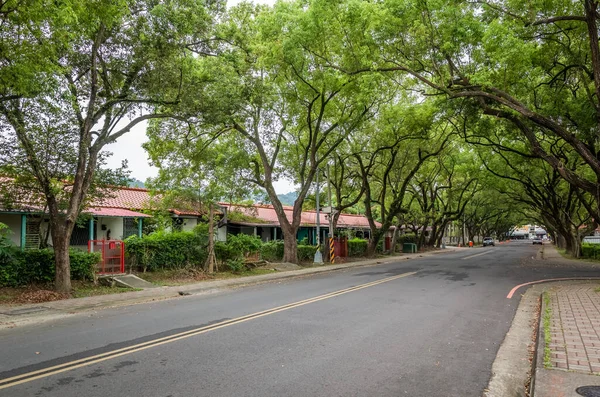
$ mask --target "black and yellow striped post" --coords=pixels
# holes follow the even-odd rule
[[[332,237],[329,238],[330,256],[330,263],[335,263],[335,253],[334,238]]]

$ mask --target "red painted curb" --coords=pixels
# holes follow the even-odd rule
[[[518,285],[513,288],[509,293],[506,298],[511,299],[513,295],[520,287],[528,285],[542,283],[555,281],[576,280],[600,280],[600,277],[577,277],[575,278],[564,278],[546,279],[534,281]]]

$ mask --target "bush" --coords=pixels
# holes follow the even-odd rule
[[[223,263],[236,258],[234,251],[231,246],[225,242],[219,241],[215,241],[214,252],[215,250],[215,256],[217,260]]]
[[[308,261],[312,262],[314,260],[314,256],[317,250],[317,246],[307,245],[303,245],[301,244],[297,246],[297,250],[298,258],[301,261]]]
[[[411,233],[410,234],[406,234],[398,236],[397,239],[397,244],[398,244],[402,247],[403,244],[406,243],[412,243],[416,244],[417,242],[417,237],[415,234]]]
[[[71,278],[77,280],[94,280],[96,271],[96,266],[101,260],[101,253],[97,252],[91,253],[73,249],[70,249],[70,256]]]
[[[596,259],[600,259],[600,244],[590,244],[584,243],[586,244],[582,244],[581,249],[582,257],[587,258]]]
[[[234,255],[238,255],[242,257],[248,253],[254,253],[260,251],[262,244],[261,239],[257,236],[244,234],[232,235],[231,234],[227,236],[227,244],[233,252]]]
[[[260,250],[260,255],[261,259],[268,261],[273,262],[281,261],[283,257],[284,251],[284,242],[281,240],[274,240],[276,241],[271,241],[263,244]]]
[[[368,240],[357,238],[353,238],[355,239],[348,240],[348,255],[351,257],[360,257],[365,256],[367,251],[368,245]]]
[[[50,249],[39,249],[22,251],[18,248],[11,246],[9,255],[0,255],[0,285],[13,287],[35,283],[50,283],[54,281],[55,275],[55,265],[54,252]],[[71,249],[69,254],[71,267],[71,278],[75,280],[93,280],[95,271],[95,265],[100,261],[101,253],[89,253],[79,250]]]
[[[132,265],[142,267],[144,271],[148,270],[169,269],[178,269],[190,266],[202,266],[205,262],[208,256],[207,252],[208,236],[192,232],[157,232],[150,235],[140,238],[136,236],[131,236],[125,240],[125,251]]]
[[[231,271],[233,273],[239,273],[247,269],[243,258],[241,257],[237,257],[239,258],[230,259],[224,263],[227,270]]]
[[[226,265],[229,261],[236,260],[241,258],[243,260],[246,254],[259,252],[262,246],[262,242],[259,237],[251,235],[242,234],[234,235],[229,234],[227,238],[227,242],[223,242],[219,241],[215,242],[215,255],[218,260]]]

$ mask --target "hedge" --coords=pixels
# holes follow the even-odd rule
[[[53,249],[37,249],[21,251],[18,247],[2,247],[0,250],[0,286],[8,286],[13,287],[35,283],[50,283],[54,281],[55,275],[55,261]],[[71,248],[69,255],[70,257],[71,279],[78,280],[93,280],[94,278],[96,264],[101,260],[101,253],[89,253]]]
[[[231,234],[227,236],[227,244],[235,257],[244,257],[245,254],[250,253],[255,253],[260,251],[262,244],[262,240],[257,236],[244,234],[232,235]]]
[[[348,255],[351,257],[361,257],[366,255],[368,246],[368,240],[358,238],[354,238],[348,241]]]
[[[582,256],[585,258],[600,259],[600,244],[591,244],[584,243],[581,247]]]
[[[417,243],[417,237],[415,234],[411,233],[410,233],[408,234],[401,235],[397,237],[397,244],[399,244],[401,248],[403,244],[406,243]]]
[[[317,250],[317,246],[307,245],[298,245],[297,248],[297,253],[299,261],[308,261],[312,262],[314,259],[315,254]]]
[[[205,262],[207,258],[207,252],[208,236],[192,232],[157,232],[141,238],[137,236],[131,236],[125,240],[125,248],[126,254],[131,265],[141,267],[144,271],[149,270],[153,271],[160,269],[178,269],[190,266],[202,266]]]
[[[260,249],[260,256],[262,260],[273,262],[277,262],[283,260],[284,250],[284,242],[281,240],[277,240],[264,243]]]

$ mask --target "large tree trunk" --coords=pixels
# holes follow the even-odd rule
[[[438,234],[438,228],[437,224],[434,223],[432,226],[432,229],[430,233],[429,239],[427,245],[429,247],[434,247],[436,243]]]
[[[70,294],[72,289],[71,285],[70,270],[70,260],[69,253],[70,237],[71,233],[67,231],[65,226],[61,225],[56,225],[52,229],[52,235],[55,258],[55,290],[60,293]]]
[[[375,231],[371,230],[371,238],[368,243],[367,250],[367,256],[370,257],[374,256],[376,252],[377,246],[382,237],[386,234],[383,228],[379,229],[375,229]]]
[[[298,263],[297,249],[297,245],[296,230],[291,230],[294,228],[290,227],[285,230],[282,228],[284,240],[284,251],[283,262],[290,263]]]
[[[568,254],[573,255],[574,253],[574,240],[571,235],[566,235],[564,236],[563,236],[565,243],[565,249]]]

